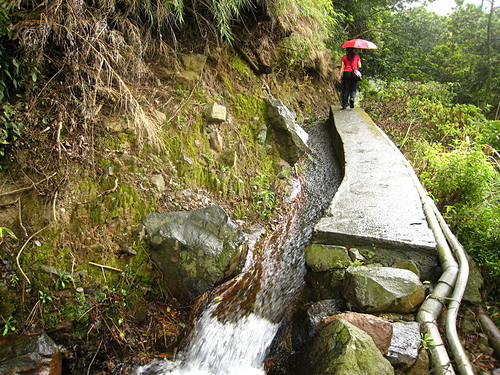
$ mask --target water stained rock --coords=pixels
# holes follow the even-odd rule
[[[53,375],[62,375],[62,354],[59,348],[47,334],[42,333],[34,335],[10,335],[0,338],[0,374],[5,375],[28,374]]]

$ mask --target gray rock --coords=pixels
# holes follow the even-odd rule
[[[163,281],[165,286],[173,296],[183,303],[187,302],[230,277],[235,275],[240,264],[242,243],[244,238],[243,233],[220,206],[213,206],[197,210],[168,213],[151,213],[147,215],[144,224],[148,233],[152,259],[164,275]]]
[[[216,103],[212,103],[208,105],[207,110],[207,117],[208,121],[213,122],[222,122],[226,121],[227,113],[226,107],[222,105],[220,105]]]
[[[218,129],[214,129],[211,133],[210,135],[209,142],[211,149],[217,152],[218,152],[222,151],[223,147],[223,139],[221,134],[219,130]]]
[[[406,313],[415,311],[425,298],[425,290],[417,275],[411,271],[407,270],[388,267],[373,266],[369,267],[365,266],[349,267],[346,273],[346,282],[344,288],[344,296],[353,306],[357,312],[391,312]]]
[[[463,298],[464,301],[472,303],[482,303],[483,299],[481,291],[484,281],[479,268],[475,262],[467,255],[469,266],[469,275],[466,289]]]
[[[418,357],[414,363],[410,368],[410,369],[405,372],[405,375],[429,375],[430,373],[430,362],[429,355],[427,350],[422,348],[419,351]]]
[[[290,173],[291,171],[291,167],[289,163],[282,159],[280,159],[280,160],[274,163],[273,168],[275,173],[278,177],[283,178],[287,177]]]
[[[393,334],[390,347],[386,357],[394,367],[408,368],[414,364],[419,354],[420,338],[420,325],[416,322],[393,322]]]
[[[294,374],[299,375],[307,374],[310,375],[352,375],[356,374],[371,375],[390,375],[394,374],[394,370],[387,359],[385,359],[375,345],[372,339],[368,334],[351,324],[343,320],[339,319],[332,322],[321,329],[313,339],[294,361],[292,368]]]
[[[184,54],[180,56],[185,70],[201,74],[206,64],[207,58],[207,56],[199,54]]]
[[[337,246],[317,244],[311,244],[304,249],[306,263],[314,272],[320,272],[340,268],[348,268],[351,264],[351,259],[346,248],[341,246]]]
[[[295,116],[281,101],[271,97],[267,99],[269,107],[268,114],[268,119],[274,130],[274,134],[275,140],[281,155],[289,164],[294,164],[303,153],[309,150],[307,143],[308,141],[308,135],[295,121]]]
[[[160,192],[164,192],[166,188],[164,177],[161,174],[151,175],[150,180],[151,184]]]
[[[180,56],[183,63],[184,70],[179,73],[179,77],[183,79],[188,82],[195,81],[199,79],[202,72],[205,66],[207,60],[207,56],[199,54],[184,54]]]
[[[475,312],[469,308],[467,308],[463,310],[463,318],[460,325],[460,331],[464,336],[469,335],[476,334],[481,331],[481,328],[476,316]]]
[[[362,262],[364,262],[366,259],[357,248],[351,248],[349,249],[348,250],[349,256],[353,262],[357,261]]]
[[[110,176],[116,175],[115,174],[115,167],[113,165],[109,165],[104,167],[103,166],[103,171],[105,175]]]
[[[125,133],[129,133],[133,132],[133,128],[130,122],[123,116],[115,116],[113,117],[107,117],[103,118],[103,125],[108,131],[118,133],[122,132]]]
[[[228,167],[232,167],[236,166],[238,158],[235,150],[225,150],[219,155],[218,160],[220,163]]]
[[[413,272],[420,278],[421,274],[420,271],[414,261],[408,260],[399,260],[394,263],[392,267],[396,268],[409,270]]]
[[[27,374],[43,374],[58,375],[62,374],[62,354],[59,348],[47,334],[44,333],[35,335],[11,335],[0,337],[0,374],[6,375]]]
[[[317,331],[321,320],[329,316],[337,314],[346,309],[345,302],[346,301],[334,299],[324,300],[315,303],[311,305],[307,311],[307,314],[309,326],[309,336],[313,336]]]
[[[124,153],[119,156],[120,161],[122,162],[124,167],[133,167],[138,165],[138,159],[133,156],[129,154],[125,153]]]
[[[184,162],[190,165],[193,165],[194,163],[194,161],[190,158],[184,155],[181,158]]]
[[[364,314],[352,312],[347,312],[327,317],[322,319],[321,324],[326,324],[337,319],[342,319],[354,325],[368,334],[373,340],[376,346],[382,354],[386,354],[388,351],[390,346],[393,333],[393,328],[390,322],[381,318],[368,314]]]
[[[265,145],[267,139],[268,131],[267,126],[265,125],[263,125],[259,127],[255,133],[255,138],[258,144],[263,145]]]

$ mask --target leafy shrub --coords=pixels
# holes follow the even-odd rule
[[[2,7],[0,9],[0,83],[0,104],[8,94],[8,87],[15,86],[18,84],[16,78],[19,68],[19,64],[16,59],[12,59],[7,56],[7,49],[4,42],[9,39],[10,29],[8,28],[9,20],[9,15],[6,9]]]
[[[500,150],[500,120],[496,120],[498,121],[488,121],[484,124],[483,128],[484,138],[485,143],[487,143],[491,145],[496,151]]]
[[[3,157],[5,154],[5,148],[9,143],[18,139],[21,135],[21,130],[24,124],[16,118],[16,109],[18,108],[7,103],[3,105],[0,105],[0,157]],[[0,163],[0,169],[2,169],[2,165]]]
[[[489,296],[498,298],[500,292],[500,288],[498,284],[500,277],[500,259],[498,251],[500,248],[500,215],[500,192],[498,188],[500,185],[500,180],[496,181],[497,191],[492,194],[490,199],[472,206],[465,206],[456,210],[449,219],[450,222],[458,222],[459,225],[456,230],[459,240],[465,245],[468,252],[483,270],[483,275],[486,279],[489,290]]]
[[[431,192],[439,207],[443,209],[448,206],[464,205],[471,206],[483,202],[488,193],[495,176],[495,171],[493,167],[489,162],[488,157],[479,149],[470,148],[465,142],[458,145],[456,149],[448,151],[440,144],[429,144],[424,156],[424,160],[427,166],[425,171],[420,174],[422,180],[427,189]]]

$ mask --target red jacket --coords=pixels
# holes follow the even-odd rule
[[[341,60],[344,64],[344,71],[349,71],[358,70],[359,68],[359,64],[358,64],[361,59],[359,55],[355,54],[353,60],[351,61],[348,60],[347,55],[342,56]]]

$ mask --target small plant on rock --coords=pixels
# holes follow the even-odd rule
[[[16,235],[13,232],[13,231],[8,228],[4,227],[0,227],[0,244],[3,243],[4,239],[7,235],[9,235],[15,239],[17,239]]]
[[[420,340],[419,338],[420,346],[420,347],[426,350],[428,350],[433,346],[435,345],[434,341],[430,334],[425,333],[427,334],[422,334]]]
[[[11,316],[6,320],[4,320],[4,326],[2,330],[2,335],[5,336],[10,332],[12,332],[16,330],[16,328],[13,324],[12,319],[13,321],[13,317]]]

